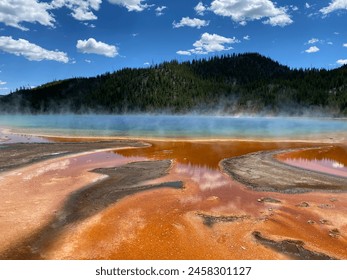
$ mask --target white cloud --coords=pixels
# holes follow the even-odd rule
[[[200,39],[193,44],[194,48],[186,51],[181,50],[176,53],[181,55],[202,54],[207,54],[213,52],[217,52],[224,51],[232,49],[233,48],[229,45],[236,43],[240,43],[239,42],[235,37],[231,38],[224,37],[216,34],[203,33]]]
[[[93,54],[103,55],[109,57],[114,57],[118,55],[118,51],[116,47],[117,46],[109,45],[100,41],[99,42],[97,41],[93,38],[89,38],[88,40],[78,40],[77,43],[76,47],[78,51],[82,53]]]
[[[290,5],[290,8],[294,11],[296,11],[300,9],[298,7],[294,5]]]
[[[198,15],[199,15],[203,16],[205,11],[208,9],[202,4],[204,3],[200,2],[197,4],[198,5],[194,7],[194,9]]]
[[[347,43],[345,43],[344,42],[343,47],[347,47]]]
[[[52,9],[63,8],[61,7],[66,7],[72,11],[71,15],[77,20],[85,21],[86,20],[96,20],[97,18],[93,11],[98,11],[100,7],[102,0],[52,0],[51,5]]]
[[[308,44],[314,44],[320,41],[318,40],[320,39],[314,38],[310,39],[307,43]]]
[[[320,49],[319,48],[315,46],[312,46],[308,49],[304,51],[307,53],[314,53],[319,51]]]
[[[45,26],[54,27],[55,20],[50,11],[66,7],[72,11],[71,15],[77,20],[85,21],[86,20],[96,20],[97,18],[93,11],[99,11],[102,0],[54,0],[50,3],[44,2],[37,0],[0,0],[0,22],[2,22],[9,26],[15,27],[24,30],[29,30],[20,24],[21,22],[38,23]]]
[[[155,10],[157,16],[160,16],[164,14],[164,12],[163,11],[168,8],[165,6],[160,6],[162,7],[157,7]]]
[[[118,5],[125,7],[128,11],[135,11],[139,12],[144,10],[148,8],[150,6],[147,4],[143,4],[141,3],[146,1],[144,0],[108,0],[110,3]]]
[[[306,2],[305,4],[305,8],[309,9],[311,6],[310,4]]]
[[[320,9],[320,12],[325,15],[326,15],[335,11],[343,9],[343,10],[347,10],[347,0],[332,0],[327,7]]]
[[[250,36],[248,35],[247,35],[242,38],[245,40],[250,40]]]
[[[96,25],[88,23],[89,22],[83,22],[83,26],[84,25],[90,28],[95,28],[96,26]]]
[[[248,21],[258,20],[268,18],[262,22],[265,24],[269,24],[273,26],[285,26],[291,24],[293,21],[287,13],[287,8],[283,7],[277,8],[272,1],[268,0],[214,0],[211,4],[210,9],[216,14],[222,16],[231,17],[232,20],[244,26]]]
[[[195,27],[199,29],[202,27],[207,26],[209,25],[209,21],[207,21],[195,18],[192,19],[188,17],[183,17],[180,21],[179,23],[173,22],[173,27],[176,28],[185,27],[183,26],[193,27],[193,28]]]
[[[86,59],[85,60],[86,63],[91,63],[93,61]]]
[[[189,51],[184,51],[180,50],[180,51],[175,52],[180,55],[186,55],[190,56],[192,53]]]
[[[144,65],[145,66],[150,66],[150,63],[149,62],[145,62]]]
[[[268,20],[263,21],[264,24],[269,24],[273,26],[280,26],[282,27],[292,23],[293,22],[287,14],[283,13],[284,14],[279,14],[275,16],[271,17],[270,16]]]
[[[186,51],[180,50],[175,53],[179,55],[183,55],[190,56],[192,53],[190,51]]]
[[[340,59],[335,62],[341,65],[346,65],[347,63],[347,59]]]
[[[3,22],[5,25],[21,29],[22,30],[29,30],[19,23],[25,22],[32,23],[38,23],[44,26],[49,26],[53,28],[55,21],[54,17],[49,13],[50,4],[42,2],[38,2],[38,0],[0,0],[0,22]]]
[[[66,53],[57,51],[53,51],[47,50],[24,39],[15,40],[10,37],[4,36],[0,36],[0,50],[18,56],[23,56],[27,59],[31,61],[53,60],[59,62],[68,63],[69,59]]]
[[[4,85],[8,83],[0,80],[0,85]]]

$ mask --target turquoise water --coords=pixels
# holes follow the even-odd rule
[[[0,116],[0,127],[8,127],[16,129],[23,129],[39,133],[62,135],[101,136],[148,137],[169,137],[214,138],[218,137],[223,138],[264,138],[306,136],[321,134],[347,133],[347,120],[325,119],[297,118],[263,117],[242,117],[198,116],[192,115],[188,116],[150,115],[4,115]]]

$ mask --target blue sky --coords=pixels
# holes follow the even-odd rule
[[[6,94],[20,86],[33,87],[50,81],[74,77],[86,77],[113,71],[126,67],[146,67],[150,65],[174,59],[181,61],[229,53],[258,52],[293,68],[335,68],[347,63],[347,0],[317,0],[313,1],[285,0],[270,1],[266,0],[99,0],[0,0],[0,94]]]

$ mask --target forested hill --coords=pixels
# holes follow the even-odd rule
[[[147,68],[139,69],[123,69],[113,73],[108,73],[91,78],[76,78],[52,82],[33,89],[20,89],[6,96],[0,97],[0,113],[101,113],[138,113],[142,112],[151,113],[213,113],[236,114],[242,113],[271,115],[282,114],[286,115],[321,114],[333,116],[347,116],[347,65],[334,70],[302,69],[291,69],[256,53],[245,53],[179,63],[175,61],[167,62]]]

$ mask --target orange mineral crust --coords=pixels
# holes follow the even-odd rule
[[[220,161],[225,158],[243,155],[248,153],[265,150],[269,150],[293,148],[317,146],[306,142],[299,143],[291,142],[279,142],[251,141],[242,141],[237,140],[233,141],[164,141],[149,141],[152,145],[148,148],[132,150],[124,150],[117,152],[125,156],[131,156],[133,155],[142,156],[153,159],[165,159],[169,158],[174,159],[179,163],[210,167],[211,168],[217,168]]]
[[[336,259],[347,259],[347,193],[341,192],[313,191],[297,194],[274,192],[257,192],[234,180],[220,169],[219,163],[222,159],[265,150],[321,147],[317,144],[286,142],[280,143],[270,142],[232,141],[200,142],[178,141],[150,141],[151,147],[115,151],[106,155],[101,153],[80,156],[66,157],[49,161],[54,166],[40,172],[43,163],[38,163],[2,176],[6,192],[13,186],[12,196],[6,199],[14,204],[8,209],[1,210],[0,216],[8,216],[8,223],[2,223],[1,232],[6,231],[5,224],[11,223],[13,230],[2,239],[0,251],[8,248],[16,250],[16,243],[25,244],[25,254],[16,257],[51,259]],[[54,211],[59,212],[73,191],[79,190],[91,180],[100,180],[103,175],[87,172],[96,168],[116,166],[135,161],[173,160],[166,174],[146,181],[135,182],[141,191],[142,186],[154,186],[153,188],[128,195],[104,207],[93,214],[77,218],[72,217],[70,223],[50,222],[55,216]],[[127,188],[131,176],[118,179],[120,175],[114,174],[117,188]],[[83,207],[86,195],[93,196],[93,192],[81,192],[83,199],[75,201]],[[31,177],[28,184],[22,181],[30,174],[38,174],[35,178]],[[143,164],[132,176],[142,176]],[[38,208],[34,201],[48,201]],[[131,173],[132,165],[127,165],[124,170]],[[27,238],[33,232],[41,238]],[[95,199],[107,199],[100,193]],[[178,187],[178,182],[182,182],[182,187]],[[32,217],[27,213],[36,213]]]
[[[185,182],[185,189],[179,190],[167,189],[143,192],[124,199],[96,216],[65,231],[47,247],[43,249],[45,258],[62,259],[73,259],[77,258],[88,259],[276,259],[305,258],[305,254],[292,255],[282,250],[276,250],[257,241],[251,233],[260,232],[266,237],[278,242],[285,240],[299,240],[305,249],[332,257],[346,259],[347,234],[346,204],[347,194],[317,194],[313,193],[296,195],[269,193],[258,193],[247,189],[216,171],[208,171],[203,168],[191,168],[177,165],[164,180],[175,180],[179,178]],[[213,180],[217,184],[206,186],[206,177]],[[301,202],[309,203],[309,207],[300,207]],[[277,202],[268,202],[264,197],[271,198]]]
[[[75,191],[80,189],[89,184],[105,178],[103,175],[89,172],[88,171],[94,168],[102,166],[117,166],[140,158],[125,158],[110,152],[94,152],[92,153],[84,153],[79,155],[67,156],[33,164],[29,166],[6,172],[0,174],[0,188],[1,192],[0,215],[0,252],[10,247],[26,238],[46,225],[59,211],[67,197]]]

